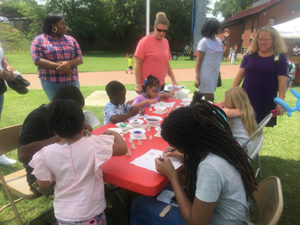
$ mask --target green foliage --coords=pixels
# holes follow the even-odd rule
[[[0,41],[1,45],[4,50],[4,51],[13,53],[18,54],[19,52],[28,51],[29,51],[29,49],[30,43],[24,38],[23,34],[9,24],[0,23]]]
[[[214,5],[214,7],[213,14],[216,15],[219,13],[221,13],[224,18],[226,19],[232,16],[249,7],[253,4],[253,0],[224,0],[220,1],[216,1]]]

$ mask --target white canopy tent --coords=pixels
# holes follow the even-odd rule
[[[300,38],[300,25],[299,27],[300,21],[300,17],[297,18],[289,21],[288,21],[284,23],[278,24],[273,26],[280,34],[283,38],[288,38],[295,39]]]

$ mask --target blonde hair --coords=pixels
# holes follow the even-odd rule
[[[164,25],[169,26],[169,20],[167,18],[165,13],[163,12],[158,12],[156,15],[156,19],[154,25],[155,26],[160,24]]]
[[[286,44],[285,43],[281,37],[277,30],[270,26],[267,26],[263,27],[257,31],[255,36],[251,43],[251,44],[248,50],[249,54],[250,55],[257,52],[258,50],[258,38],[260,33],[263,32],[268,32],[270,35],[273,41],[272,48],[274,54],[285,53],[287,50]]]
[[[257,123],[255,119],[255,114],[248,97],[247,93],[240,87],[235,87],[230,89],[225,92],[225,97],[224,104],[225,102],[225,107],[233,109],[237,109],[240,111],[241,115],[241,120],[248,133],[249,137],[250,136],[258,129]]]

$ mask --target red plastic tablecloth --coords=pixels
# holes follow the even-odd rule
[[[131,143],[129,143],[129,133],[124,135],[127,145],[131,152],[131,156],[113,156],[112,158],[102,165],[102,168],[104,179],[106,182],[131,191],[148,196],[154,196],[161,192],[164,187],[169,183],[166,177],[155,172],[144,168],[139,167],[130,163],[132,161],[136,158],[146,153],[151,149],[162,150],[169,145],[161,138],[153,136],[158,132],[152,126],[150,132],[146,131],[147,140],[141,140],[142,145],[138,145],[138,140],[133,140],[135,146],[135,150],[131,150]],[[109,124],[94,130],[92,134],[99,135],[107,129],[113,127],[117,127],[113,124]],[[155,114],[149,110],[149,107],[144,114],[148,115],[159,116],[163,118],[167,116],[167,113],[162,115]],[[170,99],[166,102],[176,102],[175,106],[172,109],[181,104],[181,100],[174,99]],[[152,135],[152,140],[149,140],[150,135]]]

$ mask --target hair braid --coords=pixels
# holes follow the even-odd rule
[[[184,151],[184,162],[187,172],[186,183],[188,187],[188,194],[190,199],[193,199],[195,194],[198,166],[202,159],[204,159],[208,153],[212,153],[224,159],[238,170],[241,176],[248,197],[253,197],[253,193],[256,189],[256,181],[247,155],[238,143],[234,139],[225,117],[222,114],[222,110],[215,106],[205,101],[201,101],[190,107],[183,107],[173,111],[164,121],[161,126],[162,128],[161,135],[169,144]]]

